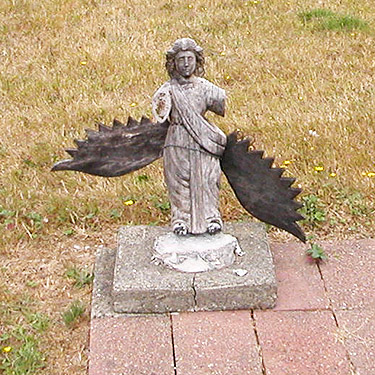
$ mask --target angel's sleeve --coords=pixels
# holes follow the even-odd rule
[[[208,110],[213,112],[218,115],[223,116],[224,116],[225,112],[225,107],[226,95],[225,90],[224,90],[213,84],[209,82],[208,88],[207,107]]]

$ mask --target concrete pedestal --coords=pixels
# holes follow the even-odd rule
[[[98,252],[96,265],[92,307],[92,313],[93,317],[123,313],[159,313],[179,311],[220,310],[250,309],[257,308],[265,309],[274,307],[276,299],[276,281],[272,257],[270,252],[264,225],[260,223],[227,223],[223,231],[236,237],[244,253],[241,257],[236,255],[234,263],[226,268],[199,273],[183,273],[152,262],[152,249],[156,237],[168,234],[169,228],[150,226],[128,226],[120,228],[118,238],[118,246],[117,250],[102,249]]]

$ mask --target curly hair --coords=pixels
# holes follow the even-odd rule
[[[175,41],[171,49],[168,50],[166,54],[166,62],[165,66],[168,73],[171,78],[178,76],[178,72],[176,70],[175,62],[175,58],[178,53],[182,51],[190,51],[194,53],[196,57],[196,68],[194,74],[199,77],[203,77],[205,73],[204,66],[205,60],[203,54],[203,50],[193,39],[187,38],[183,38]]]

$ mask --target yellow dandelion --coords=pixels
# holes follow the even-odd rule
[[[328,175],[331,177],[335,177],[338,175],[334,172],[333,172]]]
[[[230,75],[226,75],[225,78],[225,80],[229,81],[231,78],[231,76]]]
[[[225,50],[224,52],[223,50],[220,54],[221,56],[225,56],[226,54]]]
[[[123,202],[125,204],[123,205],[130,206],[132,205],[136,202],[134,200],[130,199],[131,200],[127,200]]]
[[[322,166],[315,166],[314,169],[315,171],[320,172],[324,170],[324,167]]]
[[[304,99],[302,98],[304,97],[300,96],[297,98],[302,101]]]
[[[137,103],[133,102],[130,104],[130,107],[136,107],[137,105]]]
[[[188,6],[189,9],[192,9],[193,7],[192,3],[191,5],[190,3]]]
[[[87,61],[81,61],[80,64],[83,65],[87,65]]]
[[[367,175],[367,177],[371,177],[369,178],[375,177],[375,172],[368,172]]]
[[[3,347],[2,351],[5,353],[9,353],[12,349],[12,347],[10,346],[5,346],[7,347]]]
[[[290,160],[286,160],[282,163],[286,166],[287,166],[291,164],[291,161]]]
[[[361,172],[362,177],[363,176],[367,176],[367,173],[365,172]]]

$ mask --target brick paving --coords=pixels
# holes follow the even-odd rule
[[[91,323],[89,375],[220,375],[224,374],[275,375],[375,375],[375,239],[335,243],[329,242],[321,244],[329,255],[329,259],[319,266],[308,261],[304,253],[304,245],[294,243],[271,245],[274,257],[278,282],[278,302],[273,310],[210,312],[188,313],[130,317],[126,316],[94,318]]]
[[[173,328],[177,370],[177,374],[218,374],[222,375],[229,374],[233,375],[252,374],[262,375],[262,367],[251,315],[248,311],[240,311],[234,312],[227,311],[223,312],[210,312],[188,313],[173,315]]]

